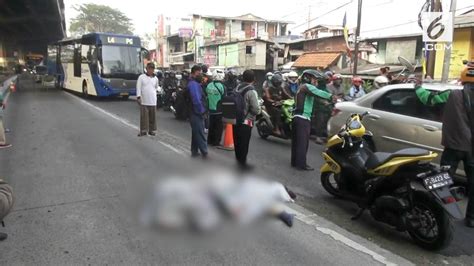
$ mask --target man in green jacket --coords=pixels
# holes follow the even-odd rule
[[[225,87],[223,81],[225,76],[224,72],[220,70],[216,70],[213,74],[213,80],[206,86],[205,90],[207,97],[209,113],[209,123],[208,140],[208,144],[212,146],[219,146],[220,144],[223,130],[222,115],[222,111],[219,107],[219,103],[225,94]]]
[[[314,107],[315,101],[316,96],[330,102],[333,98],[332,94],[318,88],[318,84],[326,81],[327,77],[322,73],[315,70],[305,70],[302,75],[302,85],[300,85],[295,97],[295,106],[292,130],[291,166],[303,171],[311,171],[315,169],[308,165],[306,161],[306,156],[309,145],[309,140],[311,128],[311,120]]]
[[[11,147],[12,145],[7,143],[6,141],[5,134],[5,130],[3,126],[3,119],[4,109],[6,108],[6,104],[4,101],[4,95],[6,95],[6,90],[5,92],[1,92],[0,90],[0,149]]]
[[[474,129],[471,121],[474,121],[474,110],[472,107],[474,104],[474,77],[467,78],[461,74],[461,80],[464,86],[463,90],[448,90],[436,93],[421,87],[421,81],[415,78],[415,91],[418,98],[423,104],[431,106],[438,104],[445,104],[443,111],[442,124],[442,138],[441,143],[444,147],[441,159],[441,165],[449,165],[452,176],[456,171],[460,161],[463,162],[468,183],[469,199],[465,222],[468,227],[474,227],[474,163],[473,159],[474,141]]]

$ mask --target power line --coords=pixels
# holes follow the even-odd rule
[[[377,31],[385,29],[389,29],[401,26],[410,24],[416,22],[418,22],[418,18],[417,20],[413,20],[406,22],[389,26],[369,30],[361,31],[361,33],[364,33]],[[474,5],[470,5],[472,6],[469,6],[461,8],[455,10],[455,12],[465,9],[471,8],[474,7]]]
[[[291,30],[292,30],[299,27],[303,26],[309,22],[312,22],[322,17],[338,10],[352,3],[354,1],[352,0],[348,2],[329,11],[310,20],[298,25],[291,28]]]

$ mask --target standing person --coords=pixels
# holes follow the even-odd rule
[[[292,130],[291,166],[303,171],[313,171],[314,169],[306,163],[306,155],[308,150],[311,127],[311,119],[315,97],[323,98],[329,101],[332,99],[332,95],[325,91],[318,89],[318,84],[326,81],[327,77],[322,73],[315,70],[305,70],[302,75],[302,83],[295,97],[295,106]]]
[[[362,79],[359,77],[355,76],[354,78],[353,76],[352,82],[353,86],[351,88],[349,92],[349,96],[354,99],[357,98],[359,98],[365,95],[366,93],[362,85]]]
[[[11,210],[14,202],[12,189],[10,185],[7,184],[4,180],[0,179],[0,222],[2,221]],[[0,231],[0,241],[4,241],[7,237],[7,233],[1,233]]]
[[[232,91],[236,89],[238,84],[237,79],[238,75],[235,69],[230,69],[226,72],[225,77],[225,79],[224,84],[227,90]]]
[[[208,84],[205,90],[207,95],[208,106],[209,112],[209,123],[208,144],[214,146],[219,146],[220,144],[223,130],[222,115],[222,110],[218,107],[219,103],[224,95],[226,94],[225,89],[223,82],[224,78],[224,74],[222,70],[215,70],[212,81]]]
[[[255,73],[251,70],[245,70],[242,76],[242,81],[234,91],[242,95],[244,102],[244,117],[243,121],[238,121],[233,127],[233,134],[235,150],[235,155],[240,168],[248,170],[253,167],[247,163],[247,158],[249,146],[253,125],[257,115],[261,112],[258,100],[258,95],[254,87],[255,79]]]
[[[191,78],[187,85],[187,93],[188,103],[190,118],[190,122],[192,130],[191,153],[191,157],[198,157],[200,152],[203,158],[207,158],[208,153],[207,144],[205,133],[205,120],[204,122],[206,111],[204,97],[204,95],[201,84],[202,80],[202,68],[198,65],[194,65],[191,69]]]
[[[154,136],[156,135],[156,116],[157,94],[159,83],[157,78],[154,73],[155,67],[153,63],[148,63],[146,67],[146,73],[140,75],[137,81],[137,101],[140,106],[140,131],[138,135],[139,137],[144,136],[148,133],[149,135]]]
[[[318,144],[323,144],[327,138],[328,134],[327,129],[327,125],[332,113],[332,106],[329,102],[324,99],[317,98],[314,105],[313,116],[312,122],[314,126],[314,132],[316,136],[315,143]],[[318,80],[318,86],[317,84],[318,89],[322,90],[333,95],[336,95],[331,92],[327,85],[327,84],[332,78],[332,72],[328,71],[323,74],[326,76],[326,80],[322,79]]]
[[[450,174],[454,175],[458,167],[459,162],[463,162],[468,184],[468,203],[465,222],[466,226],[474,228],[474,159],[473,159],[474,145],[474,61],[471,66],[468,64],[461,74],[460,80],[463,85],[463,90],[448,90],[438,93],[434,93],[422,87],[419,79],[416,80],[415,91],[419,100],[424,104],[429,105],[444,104],[442,120],[442,138],[441,143],[444,147],[440,164],[450,166]]]
[[[0,149],[7,148],[11,147],[12,145],[6,142],[5,131],[3,124],[3,117],[4,109],[6,108],[6,104],[4,101],[3,93],[1,91],[0,94]]]

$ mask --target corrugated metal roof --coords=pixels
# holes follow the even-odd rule
[[[297,67],[302,68],[302,67],[315,68],[325,68],[331,65],[338,59],[341,54],[341,52],[313,52],[311,53],[306,53],[300,56],[295,62],[293,66],[293,67]]]
[[[459,16],[455,17],[454,26],[455,28],[459,28],[474,27],[474,12],[472,12]]]

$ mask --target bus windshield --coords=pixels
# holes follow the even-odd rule
[[[143,71],[142,63],[140,59],[140,48],[127,46],[120,46],[102,45],[102,53],[103,75],[109,77],[120,76],[124,74],[141,74]]]

